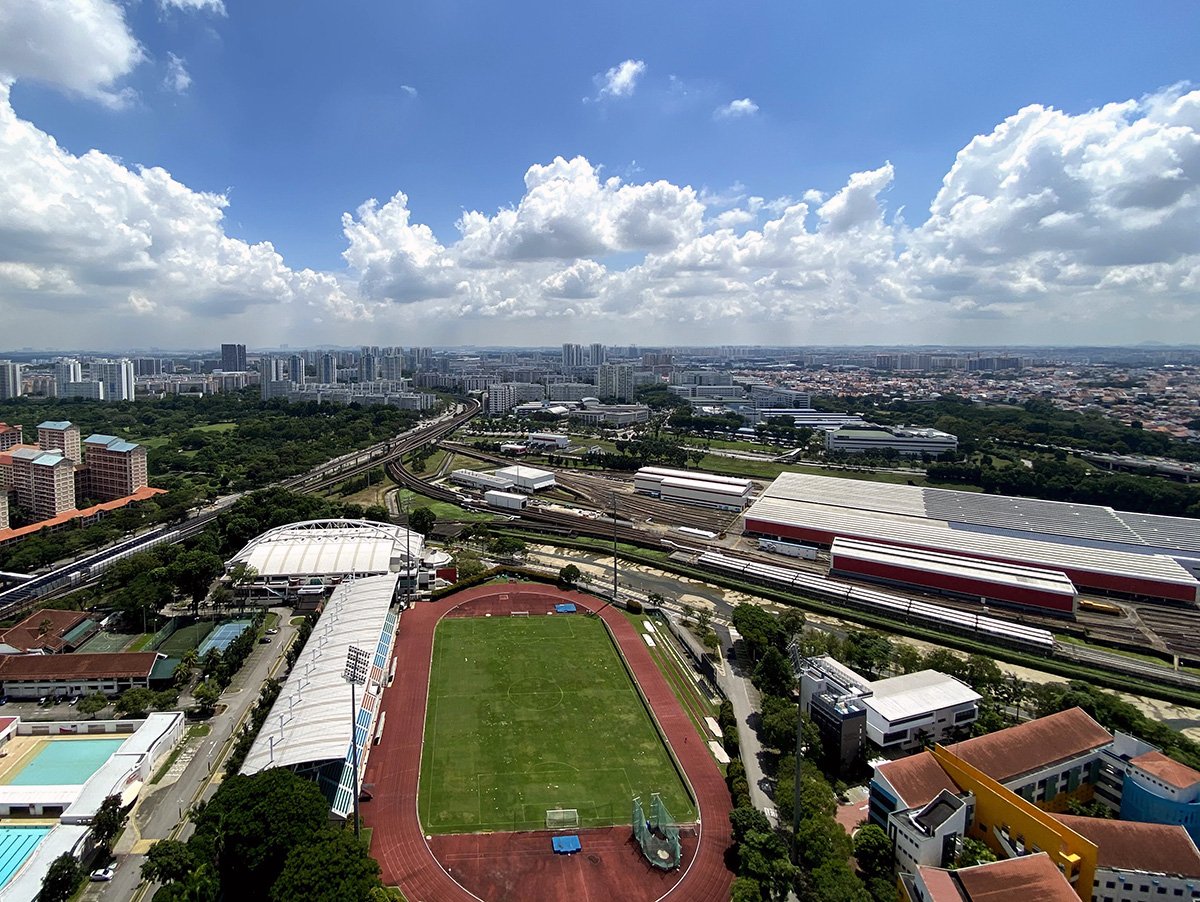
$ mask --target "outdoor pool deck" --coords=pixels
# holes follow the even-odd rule
[[[14,826],[0,825],[0,887],[3,887],[20,868],[50,831],[53,826]]]
[[[111,738],[77,737],[69,736],[43,737],[16,736],[5,746],[6,756],[0,760],[0,784],[27,786],[67,786],[84,784],[129,737]]]

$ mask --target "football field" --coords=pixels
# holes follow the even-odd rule
[[[443,619],[436,627],[419,790],[419,814],[427,833],[452,833],[545,829],[546,810],[560,807],[578,809],[581,827],[630,823],[632,797],[639,794],[648,805],[650,792],[659,792],[676,822],[693,822],[696,811],[601,621],[577,615]]]

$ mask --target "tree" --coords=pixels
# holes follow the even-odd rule
[[[195,862],[187,843],[175,840],[160,840],[152,845],[147,852],[141,868],[141,875],[144,880],[164,884],[185,880],[195,867]]]
[[[892,874],[894,855],[892,843],[885,832],[876,824],[868,824],[857,831],[854,837],[854,854],[860,868],[867,877],[876,877]]]
[[[488,546],[491,553],[499,555],[510,555],[514,556],[522,554],[526,549],[526,545],[524,541],[510,536],[499,536],[492,539]]]
[[[154,693],[150,705],[156,711],[166,711],[176,708],[178,701],[178,692],[173,689],[165,689]]]
[[[766,650],[755,670],[753,678],[754,685],[766,694],[781,696],[791,695],[795,679],[790,663],[784,654],[774,645]]]
[[[96,692],[83,697],[77,704],[77,710],[81,713],[86,715],[92,717],[108,706],[109,702],[108,698],[102,693]]]
[[[757,881],[747,877],[738,877],[734,882],[731,888],[730,902],[762,902],[762,894],[760,885]]]
[[[144,687],[134,687],[123,692],[116,702],[116,710],[122,715],[134,717],[144,717],[154,700],[154,693]]]
[[[197,611],[201,602],[207,594],[210,585],[215,577],[220,574],[223,568],[223,562],[219,556],[211,552],[196,549],[181,553],[168,569],[169,578],[180,593],[191,597],[193,613]]]
[[[270,899],[274,902],[289,902],[300,899],[314,902],[370,902],[373,891],[382,887],[379,865],[368,854],[364,844],[348,830],[327,829],[313,840],[292,850],[271,890]]]
[[[771,825],[765,814],[752,807],[739,807],[732,810],[729,816],[735,841],[741,843],[751,832],[767,832],[771,831]]]
[[[408,527],[426,537],[430,535],[437,520],[436,514],[429,507],[419,507],[412,511],[408,517]]]
[[[980,841],[968,837],[964,837],[955,862],[955,868],[963,868],[997,861],[996,856],[989,847]]]
[[[756,605],[744,603],[736,606],[732,613],[732,621],[735,628],[742,637],[752,661],[757,661],[772,646],[782,651],[786,643],[786,638],[778,620],[766,611]]]
[[[223,781],[217,793],[195,816],[196,831],[189,843],[199,860],[208,861],[217,867],[222,887],[227,893],[236,886],[238,898],[265,898],[282,869],[289,854],[294,848],[309,842],[327,826],[329,805],[317,785],[278,767],[250,776],[235,774]]]
[[[582,573],[577,566],[573,564],[568,564],[559,570],[558,581],[561,586],[573,586],[579,579]]]
[[[42,887],[37,897],[37,902],[65,902],[73,895],[83,876],[83,870],[79,863],[70,852],[61,855],[52,862],[43,879]]]
[[[221,690],[215,681],[208,679],[196,686],[192,694],[200,716],[208,717],[213,714],[220,697]]]
[[[115,794],[107,796],[94,817],[91,824],[92,836],[97,845],[106,848],[110,848],[111,844],[126,822],[127,816],[121,807],[121,797]]]
[[[784,751],[794,748],[799,717],[799,707],[785,698],[767,694],[762,700],[760,735],[764,744],[769,748]]]

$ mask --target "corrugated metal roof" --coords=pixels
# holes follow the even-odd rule
[[[37,429],[65,430],[71,427],[72,423],[69,421],[45,421],[38,425]]]
[[[1051,569],[1074,569],[1103,574],[1110,573],[1194,587],[1199,585],[1193,576],[1172,558],[1159,554],[1136,553],[1042,540],[951,529],[947,522],[869,512],[761,495],[746,512],[745,517],[802,528],[806,527],[834,534],[869,540],[884,540],[902,544],[924,546],[969,554],[1015,559]]]
[[[398,582],[398,573],[355,580],[338,586],[320,618],[242,766],[242,773],[252,774],[269,767],[297,765],[345,759],[353,730],[347,714],[350,690],[343,677],[348,647],[355,646],[371,654],[377,647]],[[371,687],[365,685],[358,690],[359,703]]]
[[[1000,562],[942,554],[924,549],[914,549],[841,538],[836,538],[832,544],[833,568],[839,569],[838,558],[849,558],[922,571],[985,581],[992,583],[1074,596],[1076,592],[1074,585],[1066,575],[1057,571],[1038,569]]]

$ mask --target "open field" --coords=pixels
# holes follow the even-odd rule
[[[423,506],[432,510],[439,521],[486,522],[494,519],[493,515],[486,512],[470,511],[451,503],[437,500],[415,493],[408,489],[400,488],[397,492],[397,503],[402,507],[407,506],[409,512]]]
[[[629,823],[631,797],[659,791],[675,819],[689,822],[697,814],[601,622],[581,616],[540,616],[447,619],[438,625],[435,638],[419,793],[419,813],[426,833],[446,833],[544,829],[547,808],[578,808],[582,827]]]

